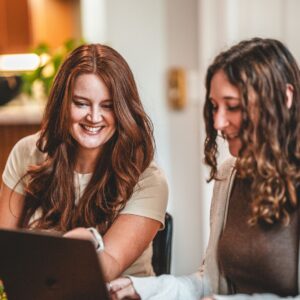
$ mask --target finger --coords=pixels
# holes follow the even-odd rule
[[[110,282],[109,284],[110,290],[111,292],[115,292],[128,286],[131,285],[131,280],[129,278],[123,277],[125,278],[119,278]]]
[[[132,285],[130,285],[124,288],[119,290],[115,293],[116,299],[120,300],[125,298],[134,299],[140,299]]]
[[[110,300],[118,300],[116,295],[114,294],[110,294]]]

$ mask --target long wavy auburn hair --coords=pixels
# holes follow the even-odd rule
[[[260,220],[273,224],[279,222],[288,225],[290,213],[296,209],[299,204],[297,197],[297,189],[299,185],[300,171],[300,74],[298,65],[289,50],[279,40],[255,38],[250,40],[243,41],[217,56],[214,61],[208,69],[206,79],[206,100],[204,110],[204,115],[206,127],[205,154],[205,162],[211,167],[211,171],[209,180],[218,179],[217,172],[217,157],[218,153],[217,138],[218,132],[214,128],[212,103],[209,101],[211,81],[215,73],[221,70],[225,73],[230,83],[238,88],[241,96],[242,116],[242,123],[240,131],[240,136],[242,144],[236,164],[237,176],[251,179],[251,204],[252,214],[249,220],[250,224],[254,225]],[[286,93],[288,84],[293,89],[293,98],[291,108],[287,107],[287,98]]]
[[[64,232],[78,226],[96,226],[103,234],[109,227],[118,213],[123,208],[130,197],[141,173],[148,167],[154,156],[154,144],[152,123],[146,114],[141,103],[133,75],[128,65],[122,56],[117,51],[107,46],[98,44],[82,45],[74,50],[63,63],[57,74],[52,87],[42,122],[42,127],[37,144],[38,149],[46,155],[46,160],[40,165],[31,166],[26,175],[30,179],[26,190],[24,214],[20,224],[25,227],[32,226],[43,229],[52,229]],[[91,179],[77,206],[75,203],[74,170],[77,146],[70,134],[70,107],[72,102],[75,79],[80,75],[88,73],[96,74],[104,81],[112,98],[117,127],[115,134],[103,147]],[[30,220],[37,209],[41,210],[42,216],[32,224]]]

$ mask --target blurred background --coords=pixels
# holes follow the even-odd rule
[[[202,114],[204,99],[204,79],[206,68],[218,52],[243,39],[256,36],[277,38],[284,42],[300,62],[300,38],[298,32],[300,25],[299,15],[300,1],[296,0],[87,0],[0,0],[0,169],[1,173],[8,154],[13,144],[23,136],[38,130],[49,87],[57,69],[67,52],[83,42],[104,43],[110,45],[123,55],[131,67],[137,82],[142,101],[154,124],[157,149],[156,159],[164,170],[169,181],[170,194],[168,210],[174,218],[174,229],[172,263],[172,273],[177,275],[195,271],[200,264],[203,257],[209,234],[209,209],[212,185],[206,183],[207,170],[203,163],[204,124]],[[229,155],[225,146],[221,140],[220,162]]]

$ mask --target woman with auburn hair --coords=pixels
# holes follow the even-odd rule
[[[206,97],[204,113],[206,127],[205,154],[205,162],[211,167],[210,180],[215,180],[210,219],[210,237],[203,265],[193,275],[177,277],[165,275],[159,277],[139,278],[132,277],[116,279],[110,283],[112,299],[177,299],[239,299],[237,300],[295,298],[300,299],[300,251],[299,246],[300,224],[300,73],[298,65],[290,52],[281,42],[271,39],[254,38],[250,40],[243,41],[217,56],[207,72],[206,81]],[[227,160],[218,169],[217,162],[218,149],[217,136],[223,137],[228,143],[230,152],[234,157]]]
[[[44,115],[40,132],[22,139],[15,145],[9,157],[2,177],[3,181],[0,198],[0,228],[31,228],[35,230],[51,230],[60,232],[67,237],[88,239],[94,242],[99,253],[106,279],[111,280],[121,274],[134,274],[140,276],[154,275],[151,263],[152,253],[152,240],[164,222],[168,193],[167,183],[163,173],[153,160],[155,148],[151,123],[142,106],[132,72],[123,57],[116,51],[108,46],[97,44],[81,45],[71,53],[62,65],[54,81]]]

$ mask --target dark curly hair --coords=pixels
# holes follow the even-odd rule
[[[122,56],[116,51],[108,46],[97,44],[91,44],[81,46],[74,50],[63,63],[57,74],[52,87],[42,123],[42,127],[37,144],[38,149],[46,154],[46,159],[42,164],[31,167],[26,175],[30,180],[26,190],[24,215],[20,224],[24,227],[32,226],[30,219],[37,209],[41,209],[43,215],[33,223],[36,228],[50,228],[61,231],[66,231],[78,226],[96,226],[103,234],[109,227],[118,213],[125,205],[131,196],[141,174],[149,165],[153,158],[155,149],[152,124],[145,112],[141,103],[133,75],[128,65]],[[75,79],[82,74],[96,74],[105,82],[111,96],[117,127],[115,134],[103,147],[91,179],[77,206],[75,204],[75,191],[73,178],[77,146],[69,132],[70,124],[70,107],[72,100]]]
[[[217,162],[218,148],[216,140],[218,131],[214,128],[212,103],[209,99],[211,81],[215,73],[222,69],[230,83],[238,88],[241,96],[242,114],[242,125],[240,131],[240,136],[242,144],[236,164],[238,177],[251,179],[252,185],[252,216],[249,220],[250,224],[256,224],[259,219],[271,224],[278,222],[289,224],[289,213],[297,208],[299,201],[297,197],[297,189],[299,184],[300,170],[300,74],[298,65],[291,53],[280,41],[272,39],[253,38],[239,43],[228,50],[219,54],[208,69],[206,77],[206,100],[204,110],[204,115],[206,127],[205,151],[205,162],[211,167],[210,180],[217,179]],[[287,107],[287,100],[286,95],[287,85],[291,85],[293,92],[293,99],[291,107]],[[255,95],[250,100],[249,94]]]

